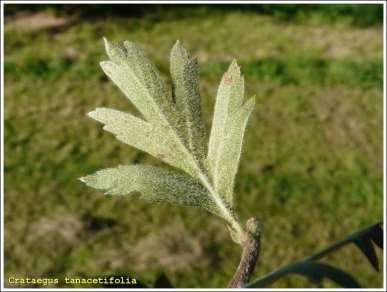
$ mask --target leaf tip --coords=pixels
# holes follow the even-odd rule
[[[97,109],[93,110],[87,113],[86,115],[91,118],[95,119],[97,114]]]
[[[252,108],[255,104],[256,99],[256,95],[253,95],[253,96],[249,98],[249,99],[245,101],[245,105],[246,103],[249,107],[252,106]]]
[[[177,40],[174,45],[171,51],[171,55],[176,57],[185,59],[189,59],[189,54],[187,50],[185,48],[180,40]]]
[[[106,52],[108,52],[110,48],[110,43],[105,36],[102,37],[104,45]]]
[[[84,177],[79,177],[78,180],[86,184],[87,184],[87,176],[82,176]]]
[[[234,58],[231,63],[229,67],[229,70],[227,71],[232,72],[236,72],[239,76],[240,74],[240,66],[238,64],[237,60]]]
[[[82,177],[79,177],[78,180],[82,182],[88,186],[94,187],[94,185],[93,181],[95,180],[95,176],[92,174],[88,174],[90,175],[86,175]]]
[[[114,66],[115,64],[111,61],[101,61],[99,64],[100,66],[107,76],[110,76],[111,73],[112,75],[115,67]]]

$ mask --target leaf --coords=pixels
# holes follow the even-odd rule
[[[273,273],[263,281],[255,281],[247,286],[249,288],[255,288],[264,287],[274,282],[280,278],[289,274],[298,274],[302,275],[306,277],[311,281],[316,283],[320,283],[326,278],[331,280],[338,284],[342,287],[347,288],[360,288],[359,284],[352,276],[345,272],[339,269],[334,267],[327,264],[317,262],[309,261],[301,261],[289,265]]]
[[[224,75],[218,89],[211,132],[210,136],[207,163],[214,183],[215,189],[231,207],[233,203],[232,200],[235,176],[237,171],[240,157],[243,137],[248,118],[254,106],[254,97],[244,103],[244,80],[240,73],[240,69],[235,60],[231,64],[228,70]]]
[[[245,128],[250,114],[254,106],[254,99],[252,98],[245,102],[245,104],[234,114],[230,120],[230,127],[224,141],[223,147],[220,155],[223,156],[222,162],[218,166],[218,177],[216,185],[218,186],[218,192],[226,197],[228,203],[232,206],[232,199],[235,176],[237,172],[239,159],[242,149],[242,145]]]
[[[170,141],[166,141],[166,137],[168,137],[168,132],[162,128],[147,122],[130,114],[117,110],[106,108],[98,108],[88,114],[88,116],[104,124],[103,129],[114,134],[118,140],[137,148],[150,154],[167,163],[190,172],[191,170],[186,168],[186,156],[180,151],[178,146]]]
[[[198,83],[198,67],[196,59],[192,58],[178,41],[171,51],[170,65],[173,88],[171,91],[156,68],[137,45],[131,42],[125,42],[121,45],[111,43],[104,39],[106,51],[111,60],[100,62],[102,68],[109,78],[113,81],[140,112],[141,117],[109,108],[98,108],[87,115],[104,124],[104,129],[112,133],[121,141],[148,153],[170,165],[186,172],[189,176],[152,167],[140,166],[121,166],[117,168],[103,170],[81,179],[90,186],[104,190],[109,194],[130,194],[136,191],[141,192],[141,197],[147,200],[173,203],[201,207],[225,219],[235,242],[241,243],[243,230],[232,206],[232,190],[240,156],[244,130],[254,103],[253,99],[243,102],[244,87],[239,68],[234,60],[229,70],[224,76],[218,91],[209,153],[206,158],[205,131],[201,115],[201,102]],[[207,168],[210,161],[211,171]]]
[[[153,144],[159,144],[161,148],[169,151],[163,151],[155,154],[153,150],[150,154],[155,156],[167,163],[171,165],[182,169],[193,176],[197,176],[199,171],[193,155],[186,149],[182,134],[178,131],[179,117],[172,100],[172,96],[165,83],[157,70],[138,46],[130,42],[124,42],[123,46],[111,44],[105,38],[105,45],[107,53],[112,61],[107,61],[101,62],[101,66],[104,71],[110,78],[124,93],[128,98],[137,108],[151,126],[153,138]],[[120,127],[121,137],[131,135],[132,131],[125,132],[124,128]],[[112,121],[115,116],[111,116],[107,118]],[[136,145],[130,144],[131,145],[137,147]]]
[[[132,195],[139,192],[141,198],[150,202],[163,202],[188,206],[201,207],[219,216],[217,206],[209,198],[208,192],[199,182],[194,180],[187,175],[183,175],[173,171],[158,167],[143,165],[130,165],[126,166],[119,166],[116,168],[110,168],[98,171],[96,173],[80,178],[81,181],[94,188],[105,191],[105,194],[114,195]]]
[[[184,122],[185,135],[188,143],[188,147],[195,155],[199,161],[203,161],[206,154],[204,125],[202,120],[201,103],[201,99],[199,91],[198,76],[198,64],[196,59],[192,58],[178,40],[172,49],[170,59],[170,69],[173,87],[173,92],[177,109],[182,115],[182,119]]]
[[[103,70],[122,91],[128,98],[139,110],[148,121],[154,121],[158,122],[161,120],[173,123],[176,116],[176,111],[171,111],[173,102],[171,92],[155,67],[149,60],[141,49],[134,43],[126,41],[121,45],[111,43],[104,38],[106,53],[112,61],[104,61],[100,63]]]

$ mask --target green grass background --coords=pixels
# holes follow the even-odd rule
[[[130,163],[161,164],[155,159],[119,142],[85,114],[99,105],[131,111],[134,107],[104,75],[97,62],[106,59],[101,36],[117,41],[129,39],[140,43],[167,78],[169,51],[177,38],[198,57],[201,66],[200,85],[206,122],[209,128],[218,81],[232,59],[237,58],[245,75],[248,96],[257,94],[257,104],[247,129],[235,193],[238,212],[243,221],[255,214],[263,224],[262,253],[254,277],[312,253],[361,228],[382,218],[383,190],[383,138],[382,134],[383,104],[382,5],[260,5],[238,6],[182,6],[20,5],[6,4],[5,9],[5,111],[5,285],[9,277],[82,277],[129,274],[149,284],[163,271],[176,287],[225,287],[239,262],[240,248],[232,242],[222,221],[201,210],[167,205],[153,205],[123,197],[108,197],[82,184],[77,178],[99,169]],[[360,252],[351,245],[324,260],[351,272],[365,287],[382,287],[383,273],[375,273]],[[37,14],[41,17],[64,17],[65,25],[35,28],[22,19]],[[301,276],[289,276],[275,283],[272,287],[314,287]],[[334,287],[335,283],[325,282],[323,287]]]

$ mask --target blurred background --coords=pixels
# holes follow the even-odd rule
[[[101,36],[114,41],[132,40],[141,44],[167,79],[169,52],[177,38],[198,58],[200,65],[200,85],[206,122],[209,129],[218,82],[232,59],[237,58],[246,77],[247,96],[257,95],[257,104],[248,125],[235,192],[238,212],[243,221],[253,215],[257,215],[263,225],[262,255],[254,275],[256,277],[297,259],[311,254],[357,230],[381,219],[383,199],[383,138],[382,134],[383,112],[383,9],[381,5],[62,5],[5,4],[5,116],[5,285],[9,277],[95,277],[107,275],[130,275],[149,284],[163,271],[176,287],[226,287],[240,259],[240,249],[230,238],[223,222],[204,211],[177,206],[149,204],[125,197],[108,197],[82,184],[77,178],[100,169],[123,164],[138,163],[160,165],[156,159],[120,142],[101,129],[101,125],[86,117],[86,113],[101,105],[131,112],[134,108],[113,83],[107,80],[99,66],[99,61],[106,59]],[[375,273],[361,254],[350,245],[325,260],[349,271],[366,287],[382,287],[383,272]],[[292,276],[275,283],[273,287],[314,287],[302,277]],[[326,282],[324,287],[334,287],[334,283]]]

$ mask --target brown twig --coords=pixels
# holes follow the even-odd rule
[[[246,223],[246,237],[242,243],[242,247],[243,249],[240,262],[238,267],[233,277],[228,286],[230,288],[243,288],[248,282],[250,277],[253,272],[257,262],[259,256],[260,246],[260,229],[258,221],[256,218],[252,217]]]

